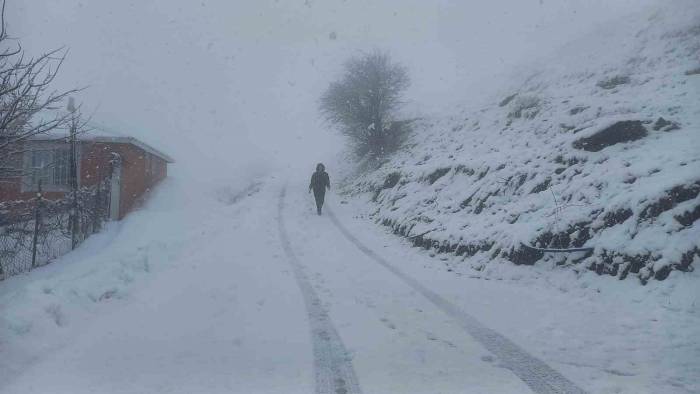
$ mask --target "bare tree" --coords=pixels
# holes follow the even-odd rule
[[[53,50],[36,57],[27,57],[18,41],[9,37],[6,30],[5,17],[5,0],[2,0],[2,8],[0,12],[0,178],[19,176],[21,171],[18,161],[23,149],[21,142],[27,139],[67,125],[73,114],[62,111],[56,111],[66,97],[79,90],[57,91],[52,89],[51,85],[58,73],[65,59],[66,51],[62,49]]]
[[[380,157],[398,148],[402,138],[408,130],[409,122],[396,120],[397,112],[402,103],[401,96],[410,83],[406,68],[392,61],[387,53],[377,51],[348,59],[344,68],[344,74],[340,80],[332,83],[321,97],[320,108],[322,115],[330,122],[338,127],[342,133],[349,137],[355,148],[356,153],[361,156],[368,155],[373,158]]]

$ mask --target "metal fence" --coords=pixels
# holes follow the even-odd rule
[[[80,188],[75,194],[69,193],[63,198],[56,200],[47,200],[39,191],[33,200],[0,203],[0,280],[4,279],[46,264],[76,247],[92,234],[99,231],[104,223],[109,217],[109,205],[110,201],[109,178],[105,181],[93,186]]]

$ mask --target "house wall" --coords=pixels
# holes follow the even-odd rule
[[[145,151],[134,145],[126,143],[114,143],[82,141],[80,146],[79,185],[84,186],[92,186],[109,177],[112,172],[112,163],[115,153],[121,157],[122,167],[119,219],[123,218],[126,214],[139,205],[150,189],[167,176],[167,163],[162,159]],[[22,191],[22,178],[10,178],[0,180],[0,202],[5,201],[28,200],[36,197],[36,191]],[[65,192],[51,192],[43,192],[44,197],[48,199],[59,199],[65,196]]]
[[[24,180],[22,177],[10,177],[8,178],[0,178],[0,202],[13,201],[25,201],[36,198],[36,191],[30,190],[22,184]],[[45,191],[41,193],[43,197],[50,200],[60,199],[65,195],[65,191]],[[24,168],[24,159],[21,153],[14,155],[10,164],[12,167],[21,169]],[[20,152],[25,149],[29,149],[27,142],[21,142],[13,145],[13,149]],[[41,141],[37,144],[39,148],[44,148],[49,145],[56,143],[54,142],[47,142]]]
[[[117,153],[121,158],[121,186],[119,219],[123,218],[126,214],[142,203],[146,194],[167,175],[167,162],[133,145],[125,143],[107,143],[97,142],[88,145],[84,156],[81,177],[85,185],[93,185],[111,174],[112,168],[113,153]]]
[[[20,191],[20,178],[16,177],[7,177],[5,178],[0,178],[0,202],[7,201],[11,201],[15,200]],[[9,158],[2,161],[0,165],[4,165],[10,168],[16,168],[20,166],[22,162],[22,155],[12,154]],[[21,149],[23,145],[14,143],[9,146],[7,150],[13,152]],[[0,142],[4,142],[1,139]]]

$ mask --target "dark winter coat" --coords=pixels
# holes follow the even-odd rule
[[[325,193],[326,188],[330,189],[330,184],[329,175],[324,171],[317,171],[312,174],[309,189],[313,189],[315,194]]]

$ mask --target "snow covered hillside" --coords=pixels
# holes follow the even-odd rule
[[[415,132],[405,148],[366,177],[355,178],[346,189],[375,203],[374,220],[390,227],[397,233],[410,238],[414,244],[443,254],[443,260],[461,262],[486,273],[497,271],[500,264],[568,266],[577,271],[591,270],[621,278],[636,277],[644,284],[651,279],[663,280],[676,271],[690,271],[700,258],[700,69],[700,2],[680,1],[603,28],[573,43],[536,65],[507,88],[482,93],[492,97],[491,102],[478,109],[456,109],[451,116],[422,117],[415,122]],[[541,249],[585,248],[575,253],[551,253]]]

